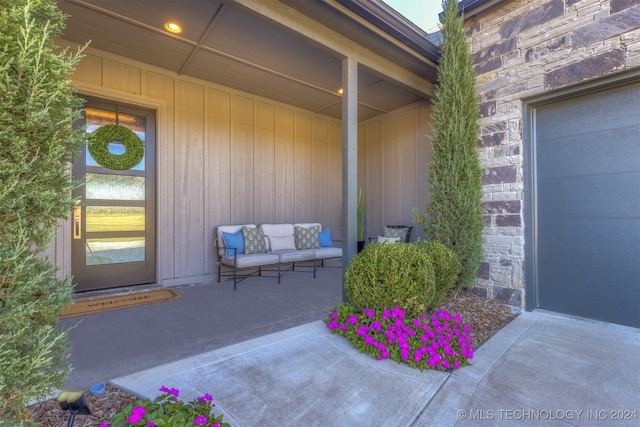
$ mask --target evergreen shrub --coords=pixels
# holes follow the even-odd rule
[[[364,250],[354,257],[345,272],[345,292],[351,304],[356,311],[365,309],[379,310],[398,306],[411,318],[425,313],[437,303],[438,292],[436,286],[436,277],[431,259],[428,253],[414,244],[398,242],[399,243],[376,243],[366,246]]]
[[[442,301],[455,286],[459,274],[461,270],[461,264],[454,251],[446,247],[437,241],[418,240],[415,244],[427,253],[432,263],[434,268],[438,302]]]
[[[73,210],[75,203],[70,194],[75,185],[69,172],[85,140],[71,126],[78,117],[82,103],[69,79],[80,54],[69,53],[55,45],[54,38],[61,36],[65,18],[53,0],[0,0],[0,124],[0,426],[31,425],[31,412],[25,407],[29,403],[44,398],[62,386],[70,368],[68,362],[68,342],[66,331],[57,328],[60,311],[71,302],[73,288],[70,280],[58,272],[46,255],[60,221]]]
[[[431,162],[428,166],[428,181],[430,188],[430,196],[424,210],[414,210],[414,221],[424,228],[427,239],[438,241],[455,252],[462,265],[457,281],[457,287],[466,288],[474,283],[482,257],[482,231],[484,227],[484,215],[482,209],[482,172],[477,146],[479,138],[479,100],[476,89],[476,78],[473,60],[464,25],[464,19],[457,0],[443,0],[443,24],[440,59],[432,113],[433,127]]]

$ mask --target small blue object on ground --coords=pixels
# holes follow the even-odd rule
[[[105,392],[105,384],[101,383],[100,383],[91,387],[90,391],[92,395],[97,395],[101,394]]]

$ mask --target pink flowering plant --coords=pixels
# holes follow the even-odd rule
[[[444,311],[432,312],[415,319],[407,319],[403,310],[398,307],[376,311],[364,308],[360,313],[356,312],[349,303],[343,303],[330,314],[327,320],[327,326],[331,331],[347,338],[356,349],[372,355],[379,360],[389,359],[422,369],[431,369],[445,371],[450,371],[469,364],[473,356],[471,328],[463,323],[461,316]]]
[[[159,390],[162,394],[152,400],[147,399],[126,407],[113,416],[110,424],[103,424],[99,427],[127,427],[132,426],[163,427],[167,426],[178,427],[194,426],[217,427],[229,427],[229,424],[222,422],[223,414],[217,417],[210,412],[215,405],[211,394],[204,394],[193,401],[186,403],[178,399],[180,390],[173,388],[169,389],[163,385]]]

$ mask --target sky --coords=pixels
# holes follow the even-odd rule
[[[438,14],[442,11],[442,0],[382,0],[387,4],[422,29],[426,31],[431,29],[436,26],[439,22]]]

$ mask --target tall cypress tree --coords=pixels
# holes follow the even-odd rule
[[[482,174],[477,149],[479,108],[472,57],[465,33],[463,16],[459,12],[457,0],[443,0],[444,11],[440,61],[432,115],[433,121],[432,158],[428,173],[431,195],[424,211],[415,211],[415,221],[423,227],[428,239],[438,241],[454,251],[463,265],[458,281],[458,288],[468,287],[475,281],[482,254],[482,232],[484,224],[481,205],[482,189]]]
[[[25,406],[31,401],[41,399],[63,385],[69,370],[67,361],[68,341],[66,332],[57,329],[61,308],[71,302],[72,286],[70,280],[58,278],[56,269],[46,257],[45,252],[54,236],[60,219],[66,217],[75,207],[70,191],[75,186],[69,171],[84,141],[82,136],[73,130],[73,121],[78,118],[81,101],[76,95],[69,77],[80,55],[60,50],[54,43],[54,37],[60,35],[64,26],[64,17],[53,0],[0,0],[0,129],[0,425],[30,425],[30,413]]]

